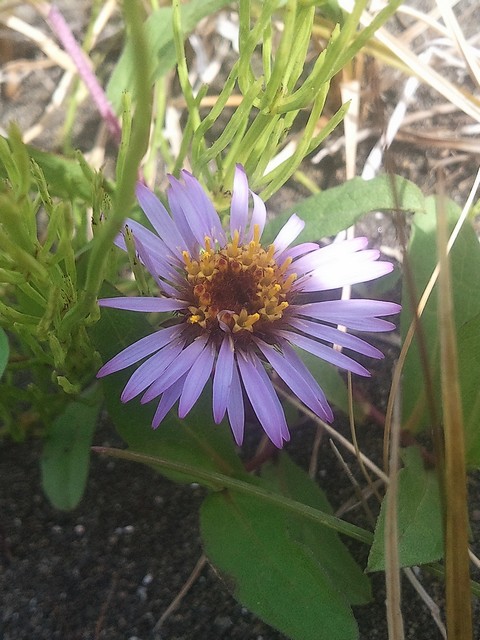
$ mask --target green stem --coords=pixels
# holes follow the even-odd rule
[[[217,472],[204,470],[192,465],[156,457],[108,447],[91,447],[95,452],[123,459],[163,468],[196,478],[199,482],[203,481],[209,487],[219,491],[226,489],[235,491],[252,496],[303,517],[328,527],[338,532],[370,545],[373,540],[373,533],[309,506],[286,497],[264,489],[248,482],[231,477]]]
[[[148,146],[152,105],[151,101],[150,70],[150,55],[145,38],[139,2],[134,1],[124,2],[123,9],[126,23],[129,28],[135,71],[135,87],[136,107],[128,153],[125,154],[124,166],[115,191],[112,213],[98,231],[94,240],[89,261],[84,294],[78,305],[64,317],[65,328],[69,328],[93,311],[97,296],[103,281],[107,261],[116,236],[120,231],[125,218],[134,200],[134,191],[139,166]]]

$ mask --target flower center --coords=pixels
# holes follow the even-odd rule
[[[287,297],[292,285],[296,278],[296,274],[285,275],[292,259],[288,258],[279,266],[273,256],[275,250],[273,244],[266,250],[259,244],[260,234],[258,225],[254,225],[254,240],[240,246],[238,230],[234,234],[232,239],[223,249],[215,250],[209,237],[205,237],[205,249],[202,249],[197,259],[193,260],[187,251],[183,252],[188,281],[191,286],[193,303],[189,308],[188,322],[208,329],[227,328],[233,332],[263,330],[266,325],[280,319],[288,305]]]

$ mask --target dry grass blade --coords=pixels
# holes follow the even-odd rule
[[[395,415],[392,424],[390,443],[389,474],[389,485],[386,504],[385,531],[385,568],[386,602],[387,617],[389,640],[404,640],[404,629],[401,608],[401,578],[399,556],[398,531],[398,482],[399,464],[400,430],[399,402],[397,401]]]
[[[437,235],[440,270],[439,277],[439,306],[438,310],[439,324],[444,440],[445,445],[444,476],[445,510],[445,549],[447,625],[448,637],[466,640],[473,638],[468,546],[468,515],[466,469],[464,447],[464,434],[461,398],[459,384],[456,339],[448,255],[447,250],[447,225],[443,197],[439,197],[437,211]]]
[[[458,46],[464,58],[468,70],[474,82],[480,86],[480,68],[472,52],[471,48],[464,35],[450,5],[450,3],[445,0],[437,0],[437,4],[442,14],[443,19],[455,39]]]

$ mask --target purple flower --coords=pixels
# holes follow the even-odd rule
[[[160,398],[151,426],[156,428],[175,403],[179,400],[178,416],[185,417],[197,401],[209,378],[213,376],[213,418],[219,424],[227,413],[236,442],[242,444],[245,418],[244,391],[269,439],[279,448],[290,438],[283,410],[267,370],[273,370],[302,402],[323,420],[332,422],[333,414],[322,390],[295,350],[299,347],[343,369],[365,376],[370,375],[365,368],[349,356],[332,348],[333,344],[373,358],[383,357],[381,352],[360,338],[340,330],[335,325],[343,325],[355,331],[379,332],[391,330],[395,325],[379,317],[397,313],[401,307],[393,303],[361,299],[317,301],[320,292],[374,279],[391,271],[392,264],[378,260],[379,251],[366,249],[367,239],[362,237],[331,244],[322,248],[311,242],[291,246],[304,227],[304,222],[295,214],[290,217],[271,245],[263,247],[260,242],[266,219],[265,203],[249,189],[246,175],[241,167],[237,166],[230,212],[230,230],[226,233],[212,204],[196,179],[186,171],[182,172],[183,182],[171,177],[168,198],[171,215],[151,191],[139,183],[136,197],[156,233],[131,219],[125,224],[132,232],[138,256],[158,284],[159,296],[99,299],[100,306],[143,312],[173,312],[174,321],[127,347],[101,368],[97,377],[108,375],[144,360],[131,376],[122,393],[121,400],[126,402],[142,394],[142,404]],[[116,244],[125,250],[124,237],[119,237]]]

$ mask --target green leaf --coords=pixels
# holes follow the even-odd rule
[[[42,170],[49,190],[50,195],[55,196],[72,201],[79,199],[90,203],[92,196],[92,186],[83,172],[78,162],[52,153],[44,152],[32,146],[28,146],[28,152],[30,156],[39,166]]]
[[[465,435],[466,462],[468,466],[480,468],[480,387],[479,383],[480,377],[480,313],[459,328],[457,346],[458,352],[459,380],[461,392]]]
[[[0,379],[5,370],[8,362],[9,356],[9,345],[7,336],[4,330],[0,326]]]
[[[130,368],[102,378],[106,405],[116,429],[132,451],[149,454],[171,460],[176,460],[208,470],[217,471],[229,475],[234,472],[243,473],[243,466],[237,456],[229,426],[224,422],[219,425],[213,424],[211,404],[211,390],[208,386],[195,406],[185,419],[179,419],[174,409],[155,431],[151,428],[152,419],[158,402],[154,401],[145,405],[141,404],[138,398],[124,404],[120,400],[121,393],[134,368]],[[91,329],[91,335],[95,345],[105,362],[127,346],[153,331],[143,314],[112,309],[102,308],[101,320]],[[173,472],[162,471],[163,474],[178,482],[191,482],[195,480]],[[102,293],[109,296],[119,293],[110,287]]]
[[[145,24],[145,33],[147,44],[154,62],[154,70],[152,80],[152,84],[158,79],[167,73],[176,63],[176,54],[173,36],[172,19],[172,7],[165,7],[152,12]],[[107,95],[116,110],[121,107],[121,97],[123,92],[131,89],[134,84],[134,78],[135,68],[133,63],[132,44],[128,42],[109,81],[107,89]],[[213,13],[224,6],[229,4],[230,0],[193,0],[187,4],[181,6],[182,29],[185,35],[192,31],[198,22],[204,17]]]
[[[358,178],[350,180],[339,186],[323,191],[304,200],[290,210],[276,217],[268,224],[262,237],[266,243],[272,242],[281,228],[293,213],[297,213],[300,218],[306,222],[305,228],[298,237],[297,242],[303,242],[310,241],[333,235],[355,223],[362,215],[375,210],[395,210],[423,212],[425,208],[424,197],[417,186],[405,179],[395,176],[395,190],[392,189],[392,176],[381,176],[369,181]]]
[[[96,387],[84,395],[84,401],[77,401],[69,403],[65,410],[53,423],[45,441],[41,459],[42,486],[52,505],[58,509],[65,510],[70,510],[76,507],[82,496],[85,488],[88,475],[90,456],[90,448],[101,403],[101,395]]]
[[[415,447],[411,447],[403,451],[402,457],[406,466],[399,471],[398,506],[399,562],[402,567],[425,564],[439,560],[443,555],[443,537],[441,503],[438,479],[435,472],[425,468],[419,449]],[[369,571],[385,570],[384,540],[386,503],[389,495],[387,491],[376,526],[374,541],[370,551],[368,566]]]
[[[315,522],[285,512],[285,525],[290,537],[315,557],[322,569],[329,577],[333,588],[342,594],[348,603],[358,605],[365,604],[371,600],[370,584],[369,580],[335,532]],[[333,511],[325,495],[317,484],[284,452],[280,452],[278,460],[262,468],[262,477],[269,489],[294,500],[329,514]]]
[[[331,543],[323,527],[318,527],[317,550],[313,551],[310,545],[316,546],[309,534],[309,528],[303,529],[299,522],[281,509],[258,499],[231,491],[211,494],[205,501],[201,510],[201,531],[206,554],[222,576],[237,599],[266,622],[278,629],[294,640],[353,640],[359,636],[356,623],[341,588],[349,580],[346,574],[338,585],[333,584],[332,562],[327,570],[321,563],[324,553],[321,547],[324,542]],[[287,463],[281,463],[287,476],[296,474]],[[331,554],[338,551],[339,543],[329,547]],[[260,486],[271,485],[273,481],[259,480]],[[360,571],[355,567],[355,580]],[[321,497],[316,502],[324,502]]]
[[[478,283],[480,275],[480,246],[472,225],[466,221],[450,253],[452,290],[457,333],[462,326],[480,313],[480,297],[478,293]],[[420,297],[436,265],[437,260],[436,241],[436,219],[435,200],[429,197],[426,201],[427,212],[413,216],[412,232],[409,250],[409,259],[417,297]],[[407,356],[404,368],[402,389],[403,427],[416,432],[430,428],[431,420],[426,408],[426,389],[417,340],[414,339]],[[441,414],[441,397],[435,391],[439,386],[439,352],[437,302],[437,287],[435,287],[424,310],[421,320],[434,390],[434,400],[439,417]],[[412,319],[412,313],[408,288],[405,280],[402,301],[403,305],[400,322],[401,333],[404,340]],[[446,202],[450,231],[460,215],[460,208],[450,200]]]

